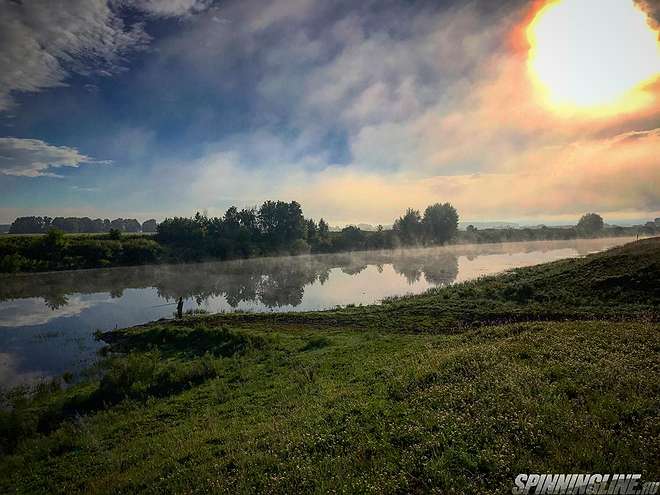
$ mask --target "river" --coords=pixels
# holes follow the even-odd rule
[[[298,311],[326,309],[348,304],[372,304],[390,296],[422,292],[430,288],[456,283],[513,268],[584,255],[629,242],[631,238],[601,239],[449,246],[445,247],[255,259],[181,265],[164,265],[0,276],[0,389],[59,376],[66,372],[75,372],[93,364],[101,344],[94,339],[94,332],[143,323],[173,315],[178,297],[185,299],[184,310],[202,310],[213,313],[224,311]]]

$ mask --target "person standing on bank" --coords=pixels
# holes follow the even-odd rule
[[[183,299],[184,298],[180,297],[177,303],[177,318],[181,319],[183,315]]]

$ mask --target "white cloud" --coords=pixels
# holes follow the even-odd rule
[[[150,40],[141,23],[127,25],[121,17],[123,7],[130,7],[155,16],[172,17],[197,12],[207,8],[211,0],[139,0],[134,2],[125,0],[38,0],[20,2],[4,1],[0,8],[0,111],[10,109],[14,103],[13,96],[20,92],[37,92],[45,89],[66,85],[66,79],[72,74],[109,76],[125,68],[125,56],[133,50],[144,48]]]
[[[122,56],[127,50],[142,46],[149,40],[139,24],[128,28],[104,0],[51,0],[31,2],[4,2],[0,19],[0,110],[8,108],[12,104],[11,92],[33,92],[64,85],[65,78],[72,72],[110,74],[119,70],[122,64]]]
[[[0,138],[0,174],[7,175],[32,177],[43,176],[55,176],[49,169],[61,167],[78,167],[84,163],[108,163],[96,161],[85,155],[80,153],[77,149],[64,146],[55,146],[37,139],[25,139],[9,137]]]
[[[176,17],[189,15],[206,10],[213,2],[213,0],[137,0],[134,2],[126,2],[134,7],[156,16],[169,17]]]

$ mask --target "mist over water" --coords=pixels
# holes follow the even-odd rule
[[[0,387],[8,387],[81,369],[94,361],[99,344],[93,337],[95,331],[128,326],[172,316],[175,306],[170,304],[182,296],[185,301],[184,310],[202,309],[212,313],[223,311],[298,311],[328,309],[340,305],[377,303],[386,297],[423,292],[430,288],[456,283],[513,268],[584,255],[628,242],[630,238],[601,239],[472,245],[273,258],[265,258],[184,265],[149,266],[5,276],[0,277]]]

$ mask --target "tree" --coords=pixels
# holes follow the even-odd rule
[[[98,218],[94,220],[93,220],[92,224],[94,233],[99,233],[104,232],[106,231],[105,226],[104,220]]]
[[[351,225],[342,229],[341,234],[341,245],[342,249],[353,250],[357,250],[364,249],[365,239],[365,235],[363,231],[355,226]]]
[[[403,216],[397,219],[394,224],[393,229],[399,236],[402,243],[406,245],[416,244],[422,239],[423,229],[420,212],[411,208],[408,208]]]
[[[233,240],[237,239],[239,235],[241,225],[241,221],[238,209],[232,205],[225,213],[223,220],[223,232],[225,236]]]
[[[124,232],[124,222],[123,218],[117,218],[119,219],[112,220],[110,223],[110,228],[113,229],[119,230],[120,232]]]
[[[54,261],[59,260],[62,256],[67,244],[63,231],[54,228],[49,230],[47,234],[41,239],[41,248],[44,253],[44,257]]]
[[[257,215],[259,227],[269,247],[277,249],[289,246],[297,239],[304,239],[306,231],[306,224],[300,204],[294,201],[290,203],[279,201],[275,202],[271,201],[267,201],[260,207]]]
[[[14,234],[43,233],[47,231],[51,224],[51,219],[47,217],[28,216],[30,217],[22,217],[16,218],[9,229],[9,233]]]
[[[307,231],[307,225],[302,210],[301,206],[297,201],[293,201],[287,205],[287,212],[285,226],[286,224],[286,242],[290,244],[299,239],[305,239]]]
[[[251,240],[256,241],[259,236],[259,229],[256,208],[251,207],[242,209],[238,214],[241,229],[244,231]]]
[[[157,226],[157,240],[167,244],[178,244],[198,246],[200,241],[205,237],[205,232],[202,225],[193,218],[174,217],[174,218],[167,218]]]
[[[318,234],[319,240],[324,241],[328,239],[329,235],[329,227],[326,221],[322,218],[319,220],[318,227]]]
[[[147,220],[143,223],[141,228],[142,232],[147,233],[155,233],[157,229],[157,223],[155,219],[151,219]]]
[[[136,233],[140,231],[141,227],[140,223],[135,219],[125,219],[124,222],[124,229],[123,229],[125,232]]]
[[[306,231],[305,238],[309,244],[313,244],[317,243],[318,229],[316,223],[313,219],[307,219],[306,222]]]
[[[458,226],[458,214],[455,208],[451,204],[447,203],[442,204],[437,203],[426,208],[422,222],[424,230],[425,237],[429,242],[444,244],[450,240],[456,233]]]
[[[577,231],[586,234],[594,234],[601,231],[603,228],[604,223],[602,217],[595,213],[587,213],[581,217],[576,227]]]

